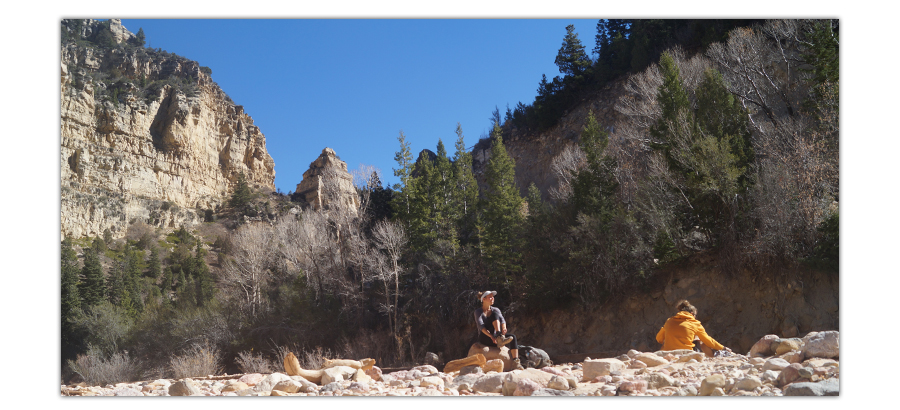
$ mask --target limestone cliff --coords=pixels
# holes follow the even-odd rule
[[[134,36],[115,18],[106,23],[92,20],[64,20],[61,50],[60,103],[61,234],[74,237],[99,236],[107,228],[116,237],[123,235],[129,224],[140,221],[159,227],[172,228],[200,223],[204,210],[216,208],[226,201],[240,173],[245,173],[247,182],[258,188],[274,190],[274,162],[266,150],[265,137],[240,105],[235,105],[211,78],[210,71],[196,62],[167,52],[129,44]],[[87,41],[105,30],[111,32],[116,43],[105,47]]]

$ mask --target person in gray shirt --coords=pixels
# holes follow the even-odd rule
[[[518,354],[518,345],[515,335],[507,334],[507,326],[501,312],[498,308],[492,306],[494,302],[494,296],[498,293],[495,291],[485,291],[478,294],[482,306],[476,309],[474,313],[476,325],[478,329],[478,342],[486,346],[493,346],[502,347],[508,345],[510,357],[516,364],[518,370],[524,369],[521,364]]]

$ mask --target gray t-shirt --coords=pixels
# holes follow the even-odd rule
[[[480,333],[487,325],[492,333],[501,329],[493,329],[493,323],[495,320],[499,320],[501,324],[505,324],[505,320],[502,315],[499,309],[493,306],[490,308],[490,312],[486,317],[484,314],[484,310],[481,308],[477,308],[474,313],[478,332]]]

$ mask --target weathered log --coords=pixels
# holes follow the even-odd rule
[[[483,368],[486,364],[486,360],[484,355],[479,353],[465,358],[461,359],[454,360],[447,363],[444,368],[444,373],[449,373],[460,370],[463,367],[477,364]]]
[[[321,380],[325,370],[310,370],[302,369],[296,356],[291,352],[289,352],[284,359],[284,367],[287,375],[292,376],[300,376],[313,383],[321,384]]]
[[[342,359],[335,359],[333,360],[325,359],[321,369],[333,368],[331,367],[344,366],[351,367],[355,369],[359,369],[366,370],[370,369],[375,365],[375,360],[370,358],[366,358],[359,361],[354,360]]]

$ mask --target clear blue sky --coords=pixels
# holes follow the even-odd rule
[[[123,19],[123,26],[135,33],[143,27],[149,46],[173,52],[212,68],[214,81],[251,116],[266,137],[268,151],[275,161],[276,187],[285,193],[295,190],[308,166],[326,146],[333,148],[352,170],[364,164],[380,168],[385,184],[399,182],[393,175],[400,129],[405,134],[415,156],[424,148],[434,151],[440,137],[452,156],[457,122],[461,123],[468,148],[489,130],[489,118],[496,105],[504,115],[507,103],[513,110],[518,102],[532,103],[543,73],[550,79],[560,74],[554,62],[569,24],[573,24],[588,52],[593,48],[597,20],[549,19],[428,19],[424,20],[370,19],[255,20]]]

